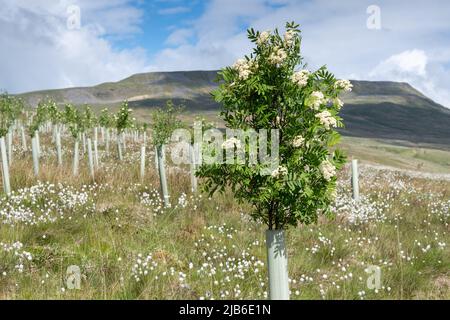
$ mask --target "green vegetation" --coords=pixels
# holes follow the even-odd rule
[[[348,137],[342,139],[341,147],[346,153],[367,163],[378,165],[390,166],[396,168],[420,172],[441,173],[450,174],[450,151],[427,148],[426,146],[422,145],[409,144],[405,145],[395,145],[391,140],[377,140],[364,138]]]
[[[33,177],[30,153],[17,152],[11,171],[13,195],[8,199],[3,196],[0,200],[0,298],[5,299],[111,299],[237,299],[241,298],[264,299],[267,293],[267,276],[265,270],[264,226],[247,219],[248,206],[236,204],[229,192],[209,198],[204,195],[190,194],[189,171],[170,169],[168,179],[172,194],[172,208],[164,209],[158,193],[158,179],[154,164],[148,164],[144,182],[139,184],[139,158],[140,144],[130,143],[128,156],[120,163],[112,156],[102,155],[95,185],[91,183],[86,160],[80,161],[80,175],[72,178],[70,162],[58,169],[50,134],[41,134],[42,166],[38,178]],[[361,206],[354,206],[351,201],[348,168],[344,169],[338,180],[338,202],[335,209],[335,219],[320,219],[317,225],[287,230],[291,299],[449,299],[449,209],[450,181],[415,178],[395,172],[366,168],[361,160]],[[372,265],[381,266],[381,288],[377,291],[368,289],[366,268]],[[66,270],[71,265],[80,266],[81,282],[79,290],[68,288]],[[70,136],[63,135],[64,153],[71,153],[73,141]],[[100,144],[100,151],[104,152],[104,145]]]
[[[330,152],[330,148],[338,143],[340,136],[333,128],[343,125],[338,114],[342,104],[338,97],[340,93],[351,90],[351,84],[345,80],[338,80],[324,67],[314,72],[303,69],[300,47],[301,39],[299,26],[293,22],[286,24],[286,32],[283,38],[276,29],[273,33],[248,30],[248,39],[256,44],[250,56],[238,60],[233,66],[223,69],[219,74],[222,82],[218,89],[213,92],[216,101],[223,104],[221,115],[229,132],[227,139],[222,145],[214,149],[215,156],[220,160],[202,165],[197,174],[205,180],[205,190],[212,194],[230,187],[237,201],[250,203],[253,209],[251,214],[254,219],[267,225],[269,230],[281,230],[299,223],[309,224],[317,221],[319,215],[328,213],[329,206],[335,195],[335,173],[345,164],[345,157],[339,149]],[[255,163],[245,160],[241,163],[234,156],[235,150],[244,154],[244,160],[251,157],[252,147],[256,152],[256,145],[251,146],[252,134],[260,134],[260,130],[272,130],[266,141],[270,154],[277,153],[276,159],[269,159]],[[231,159],[222,160],[225,151],[230,149],[233,155]],[[260,135],[259,142],[261,147],[262,140]],[[300,71],[295,69],[300,65]]]

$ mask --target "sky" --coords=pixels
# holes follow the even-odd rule
[[[286,21],[297,21],[302,31],[302,54],[310,70],[325,65],[340,78],[363,80],[386,80],[407,82],[440,104],[450,108],[450,1],[446,0],[369,0],[153,0],[0,0],[0,89],[15,93],[45,89],[79,86],[89,86],[108,81],[117,81],[136,73],[157,71],[194,70],[215,70],[231,64],[237,59],[251,52],[251,44],[246,37],[246,29],[250,27],[263,31],[279,28],[282,32]]]

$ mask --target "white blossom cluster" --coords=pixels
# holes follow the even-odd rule
[[[296,84],[297,86],[302,87],[306,86],[310,73],[308,70],[300,70],[302,71],[295,72],[291,77],[292,82]]]
[[[287,57],[287,54],[285,50],[281,48],[277,47],[274,47],[273,50],[268,59],[271,64],[276,65],[278,66],[282,64]]]
[[[284,35],[284,40],[287,46],[290,47],[294,43],[295,37],[295,32],[292,30],[288,30]]]
[[[234,137],[233,137],[224,141],[221,146],[223,150],[224,149],[227,150],[236,148],[239,149],[242,147],[241,142],[240,140]]]
[[[251,74],[252,73],[251,68],[253,67],[254,63],[253,61],[244,59],[239,59],[233,64],[232,68],[238,71],[238,73],[239,79],[243,80],[247,80]]]
[[[344,103],[340,98],[336,97],[333,101],[333,102],[339,111],[340,108],[341,109],[344,105]]]
[[[342,80],[337,80],[334,85],[335,89],[340,89],[345,91],[348,92],[352,91],[353,86],[349,80],[344,80],[344,79]]]
[[[320,170],[325,180],[330,181],[336,174],[336,169],[334,165],[328,160],[324,160],[321,164],[320,166]]]
[[[335,118],[331,115],[329,111],[325,110],[315,115],[315,117],[317,117],[322,125],[328,130],[332,127],[335,127],[337,124],[337,122]]]
[[[279,178],[280,176],[284,176],[288,174],[288,169],[286,167],[282,166],[278,166],[275,170],[272,171],[271,176],[274,178]]]
[[[313,109],[318,110],[320,106],[326,103],[327,101],[323,93],[319,91],[316,91],[312,92],[310,97]]]
[[[262,45],[266,43],[269,40],[270,36],[270,31],[264,31],[262,32],[261,32],[256,42],[258,45]]]
[[[293,146],[297,148],[303,146],[305,141],[305,138],[300,135],[299,135],[295,137],[292,143]]]

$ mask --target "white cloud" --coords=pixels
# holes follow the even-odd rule
[[[115,49],[103,36],[127,37],[130,33],[140,32],[138,22],[142,14],[125,0],[71,1],[52,1],[48,0],[32,1],[16,1],[4,0],[0,8],[0,40],[2,47],[0,54],[0,88],[6,88],[11,92],[21,92],[42,89],[94,85],[101,82],[118,80],[137,72],[141,72],[146,68],[147,62],[146,53],[142,48],[126,49]],[[81,12],[81,28],[77,30],[69,30],[66,23],[67,17],[67,7],[71,4],[79,5]]]
[[[177,29],[170,34],[165,43],[169,45],[175,45],[175,46],[179,45],[183,45],[188,43],[190,38],[194,35],[194,31],[192,29],[188,29],[182,28],[184,29]]]
[[[400,77],[418,77],[426,77],[426,67],[428,62],[428,58],[426,54],[423,50],[413,49],[414,50],[409,50],[393,55],[380,63],[369,73],[369,77],[373,77],[388,76],[389,78]]]
[[[450,73],[438,61],[434,61],[430,59],[425,51],[417,49],[411,49],[391,56],[381,62],[369,73],[368,78],[372,80],[389,80],[394,81],[407,82],[427,96],[432,98],[437,102],[445,106],[450,107],[450,92],[447,84],[450,83]]]
[[[158,11],[159,14],[164,15],[172,15],[189,12],[190,10],[190,8],[189,7],[181,6],[176,6],[178,7],[174,7],[162,9]]]
[[[162,50],[152,59],[151,70],[167,71],[184,70],[199,70],[218,69],[232,62],[239,57],[250,50],[251,46],[247,40],[245,31],[243,31],[240,24],[249,20],[255,19],[259,16],[263,16],[269,13],[271,9],[267,7],[266,3],[258,0],[249,0],[245,1],[235,0],[229,0],[225,1],[212,1],[207,4],[205,13],[197,20],[191,22],[187,28],[183,28],[183,33],[188,33],[191,39],[194,35],[196,40],[194,44],[190,44],[182,41],[179,46]],[[170,44],[173,44],[172,38],[178,39],[179,35],[179,30],[174,30],[168,38]]]

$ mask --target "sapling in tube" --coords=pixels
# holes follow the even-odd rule
[[[18,111],[21,106],[19,101],[15,98],[5,93],[0,95],[0,149],[2,165],[2,176],[4,192],[9,195],[11,191],[9,170],[10,164],[8,162],[8,155],[5,138],[10,130],[17,116]]]
[[[83,134],[86,140],[86,145],[88,156],[88,163],[90,174],[94,181],[94,157],[93,150],[92,135],[95,134],[93,130],[97,123],[97,119],[90,106],[85,105],[81,113],[81,119]]]
[[[152,122],[153,130],[153,145],[155,146],[158,170],[160,179],[161,192],[164,202],[165,207],[170,207],[169,193],[168,189],[165,165],[165,144],[169,141],[174,130],[181,127],[181,122],[177,116],[182,109],[182,106],[176,106],[169,100],[166,104],[165,108],[158,108],[154,111],[152,116],[153,120]]]
[[[348,80],[337,80],[324,66],[316,71],[307,71],[300,55],[300,31],[295,23],[286,23],[286,32],[283,36],[276,30],[272,32],[258,32],[252,29],[248,30],[248,37],[255,46],[253,53],[219,72],[220,87],[213,93],[216,101],[223,105],[221,115],[230,132],[258,133],[259,143],[257,147],[258,155],[276,154],[269,162],[265,156],[258,157],[258,162],[249,164],[248,157],[242,163],[237,156],[227,157],[228,153],[236,155],[240,152],[247,154],[253,147],[248,136],[228,136],[222,146],[227,161],[202,164],[196,174],[204,180],[204,189],[212,195],[216,191],[230,190],[238,201],[249,203],[253,209],[250,215],[267,226],[266,236],[270,299],[289,299],[288,270],[285,231],[288,227],[317,222],[319,214],[330,214],[330,205],[335,198],[336,172],[345,164],[345,157],[342,152],[334,147],[339,141],[339,134],[333,129],[343,125],[338,113],[342,105],[339,94],[344,91],[350,91],[352,86]]]
[[[62,153],[61,134],[61,130],[63,122],[63,113],[58,107],[56,103],[50,100],[47,107],[49,116],[50,123],[53,130],[52,141],[56,144],[57,158],[58,166],[62,167],[63,163]]]
[[[140,174],[141,184],[144,180],[145,172],[145,168],[146,148],[146,142],[147,138],[146,137],[147,131],[147,127],[148,127],[147,123],[145,123],[139,128],[143,135],[143,142],[141,148],[141,153],[140,170]]]
[[[81,130],[83,126],[82,121],[82,117],[79,110],[72,105],[71,104],[67,104],[64,109],[64,116],[63,120],[69,131],[74,141],[73,158],[73,176],[77,176],[79,169],[79,139]]]
[[[112,127],[113,123],[113,119],[107,108],[103,108],[101,112],[99,118],[99,125],[101,126],[102,130],[102,138],[103,142],[105,145],[105,151],[108,155],[109,151],[110,133],[110,128]]]
[[[41,151],[40,149],[39,134],[39,130],[43,124],[47,121],[48,117],[48,112],[47,105],[45,101],[41,101],[38,105],[36,112],[31,123],[29,127],[29,134],[31,138],[32,155],[34,176],[38,176],[39,172],[39,159]]]
[[[117,144],[119,160],[123,161],[123,153],[125,150],[124,141],[124,134],[126,129],[134,127],[135,118],[132,117],[132,109],[128,108],[128,102],[124,101],[121,106],[118,112],[114,117],[116,127],[117,131]]]

